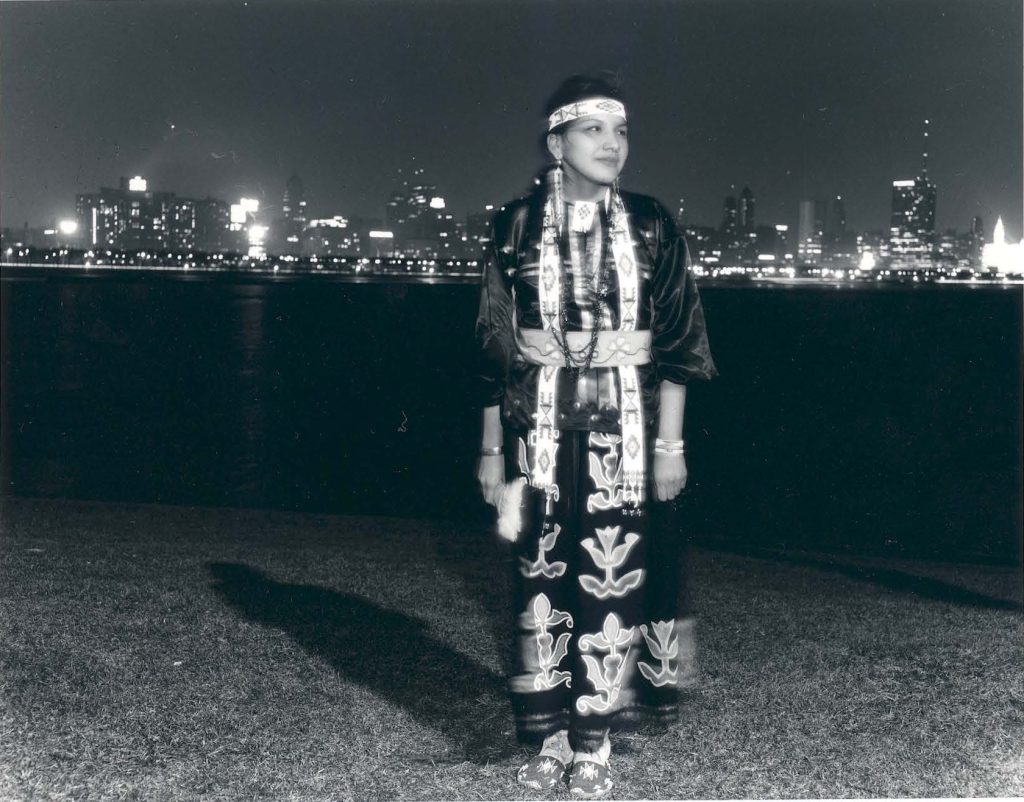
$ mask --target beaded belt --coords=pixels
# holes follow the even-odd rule
[[[647,330],[635,331],[608,330],[598,332],[595,350],[591,363],[591,367],[612,367],[648,364],[651,360],[651,332]],[[565,367],[565,356],[555,334],[551,330],[525,329],[516,329],[516,339],[519,350],[526,361],[532,364]],[[573,331],[556,334],[559,339],[564,337],[571,352],[576,353],[589,349],[592,333]]]

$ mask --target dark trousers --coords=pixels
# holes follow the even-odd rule
[[[666,505],[646,503],[637,510],[623,507],[620,436],[582,431],[561,431],[554,474],[558,493],[549,500],[541,491],[528,488],[523,530],[514,548],[516,635],[516,667],[509,684],[519,737],[535,741],[568,727],[570,744],[576,751],[596,751],[611,728],[637,721],[645,712],[668,718],[677,708],[678,689],[692,679],[692,621],[680,617],[681,534],[661,524],[651,531],[651,519],[663,516]],[[533,457],[528,432],[506,431],[506,479],[528,474]]]

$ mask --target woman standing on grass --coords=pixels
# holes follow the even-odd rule
[[[609,730],[647,718],[669,721],[677,710],[679,689],[693,679],[691,622],[679,616],[681,533],[653,523],[687,483],[682,431],[687,382],[716,375],[705,332],[704,314],[683,241],[665,208],[653,198],[619,191],[618,178],[628,154],[626,110],[619,88],[603,79],[576,75],[563,83],[548,102],[546,145],[554,163],[532,195],[509,203],[494,216],[491,250],[483,273],[477,333],[482,355],[482,447],[478,476],[485,500],[499,508],[499,531],[515,544],[516,671],[509,682],[519,738],[543,743],[539,753],[517,772],[520,784],[544,791],[567,779],[573,796],[597,799],[612,790]]]

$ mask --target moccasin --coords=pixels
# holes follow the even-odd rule
[[[610,768],[606,765],[593,761],[584,759],[574,761],[569,778],[569,791],[572,797],[580,799],[596,799],[604,797],[611,792],[613,785]]]
[[[566,779],[567,766],[557,758],[548,755],[540,754],[532,758],[520,768],[517,774],[517,783],[535,790],[550,790],[556,787]]]

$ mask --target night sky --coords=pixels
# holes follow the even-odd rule
[[[311,216],[352,215],[380,217],[399,170],[423,167],[458,217],[523,193],[540,164],[541,106],[560,80],[569,74],[604,69],[618,70],[630,105],[631,151],[622,186],[657,196],[673,209],[685,197],[690,222],[718,225],[724,197],[749,185],[757,198],[757,223],[796,223],[798,200],[843,195],[850,227],[886,230],[892,179],[914,177],[920,166],[923,119],[931,119],[929,174],[938,187],[938,228],[968,229],[973,214],[983,215],[987,235],[1000,214],[1011,237],[1022,236],[1022,8],[1020,0],[700,0],[696,2],[512,2],[147,2],[0,3],[0,217],[4,226],[39,225],[74,213],[74,194],[117,185],[119,176],[144,175],[153,188],[191,197],[260,197],[271,216],[293,171],[305,181]]]

